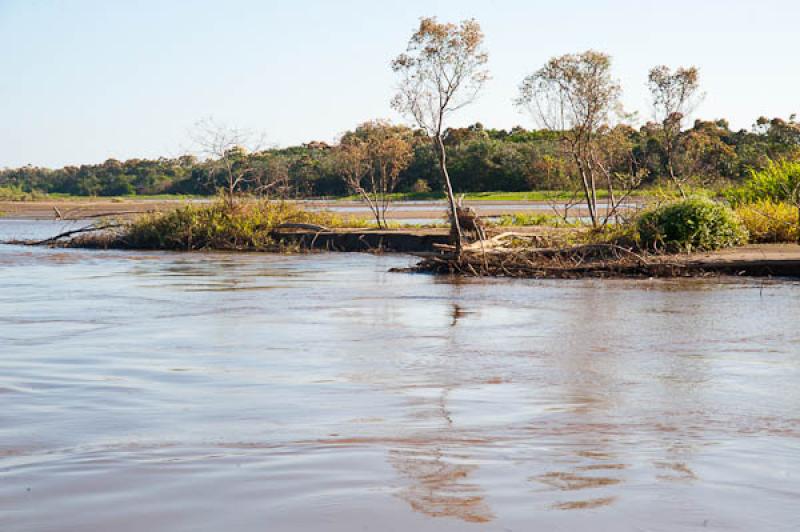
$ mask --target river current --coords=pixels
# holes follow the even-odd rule
[[[3,532],[86,531],[317,531],[388,530],[795,531],[800,524],[800,283],[779,280],[464,280],[388,272],[415,260],[405,255],[333,254],[296,255],[90,251],[0,246],[0,528]],[[64,228],[52,222],[0,220],[0,238],[48,236]]]

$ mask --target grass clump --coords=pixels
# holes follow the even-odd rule
[[[519,213],[502,214],[494,224],[504,227],[509,226],[553,226],[553,227],[565,225],[564,220],[560,217],[548,214],[537,213],[517,212]]]
[[[636,228],[641,247],[657,251],[701,251],[712,250],[739,245],[747,242],[748,232],[733,210],[727,206],[707,198],[693,197],[686,199],[667,203],[643,212],[636,221]]]
[[[327,227],[351,227],[363,225],[363,221],[347,219],[328,212],[309,212],[291,203],[264,200],[231,204],[222,200],[206,205],[188,205],[172,211],[145,215],[124,226],[115,238],[125,247],[141,249],[196,250],[206,249],[256,251],[285,251],[290,249],[273,232],[284,224],[309,224]]]
[[[768,243],[797,242],[800,238],[800,222],[797,207],[784,202],[780,202],[766,199],[751,203],[744,204],[736,207],[736,212],[749,232],[751,242],[758,243]]]

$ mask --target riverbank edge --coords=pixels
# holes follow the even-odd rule
[[[639,254],[623,248],[613,249],[607,247],[607,253],[593,256],[584,249],[603,247],[594,245],[545,250],[507,251],[482,253],[476,252],[467,253],[458,258],[437,253],[425,254],[417,265],[399,271],[468,277],[499,277],[523,279],[636,278],[703,278],[719,276],[800,279],[800,246],[784,244],[754,244],[707,253],[661,254]]]
[[[309,230],[295,230],[275,232],[274,237],[279,246],[274,249],[222,249],[213,251],[236,252],[279,252],[283,251],[401,253],[417,256],[420,260],[416,265],[394,271],[470,277],[544,278],[563,279],[588,277],[593,278],[705,277],[717,275],[748,277],[783,277],[800,279],[800,246],[793,244],[753,244],[711,252],[671,254],[644,254],[613,245],[596,244],[550,248],[525,248],[517,250],[472,250],[457,258],[448,252],[448,230],[431,228],[410,230],[342,229],[321,231]],[[128,245],[121,238],[94,233],[52,242],[6,242],[17,244],[42,244],[56,247],[93,249],[144,250]],[[530,227],[520,228],[525,237],[546,239],[553,228]]]

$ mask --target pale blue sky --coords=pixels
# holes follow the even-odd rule
[[[395,80],[388,63],[402,51],[420,16],[435,15],[446,21],[475,16],[485,29],[493,78],[479,102],[456,117],[455,126],[480,121],[491,127],[532,126],[531,120],[514,109],[511,101],[522,78],[553,56],[593,48],[612,54],[615,73],[624,86],[626,107],[648,117],[645,81],[648,68],[657,64],[698,65],[707,96],[696,115],[705,118],[727,117],[735,127],[749,127],[759,115],[786,116],[800,109],[800,3],[796,0],[630,0],[487,0],[378,2],[374,0],[280,2],[248,0],[0,0],[0,167],[26,165],[57,166],[117,158],[173,156],[188,146],[188,132],[196,121],[210,115],[223,122],[264,132],[270,143],[283,146],[316,139],[330,141],[359,122],[377,117],[400,119],[389,107]]]

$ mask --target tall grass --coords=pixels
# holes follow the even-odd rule
[[[736,213],[742,221],[750,234],[750,241],[756,243],[772,243],[797,242],[800,238],[800,224],[797,207],[784,202],[777,202],[769,199],[741,205],[736,208]]]
[[[777,202],[797,202],[797,195],[800,190],[800,161],[792,161],[780,160],[770,162],[765,169],[759,171],[751,170],[749,179],[743,185],[726,190],[723,195],[732,205],[736,206],[766,200]]]
[[[287,246],[273,232],[282,224],[310,224],[328,227],[363,227],[367,225],[364,221],[346,218],[327,212],[310,212],[290,203],[275,201],[244,202],[231,205],[224,201],[220,200],[208,205],[188,205],[172,211],[145,215],[122,227],[115,235],[116,245],[139,249],[198,250],[200,249],[278,251],[286,250]]]
[[[525,226],[550,226],[554,227],[565,226],[573,226],[577,224],[568,224],[560,217],[550,214],[519,212],[500,215],[495,224],[502,227]]]

